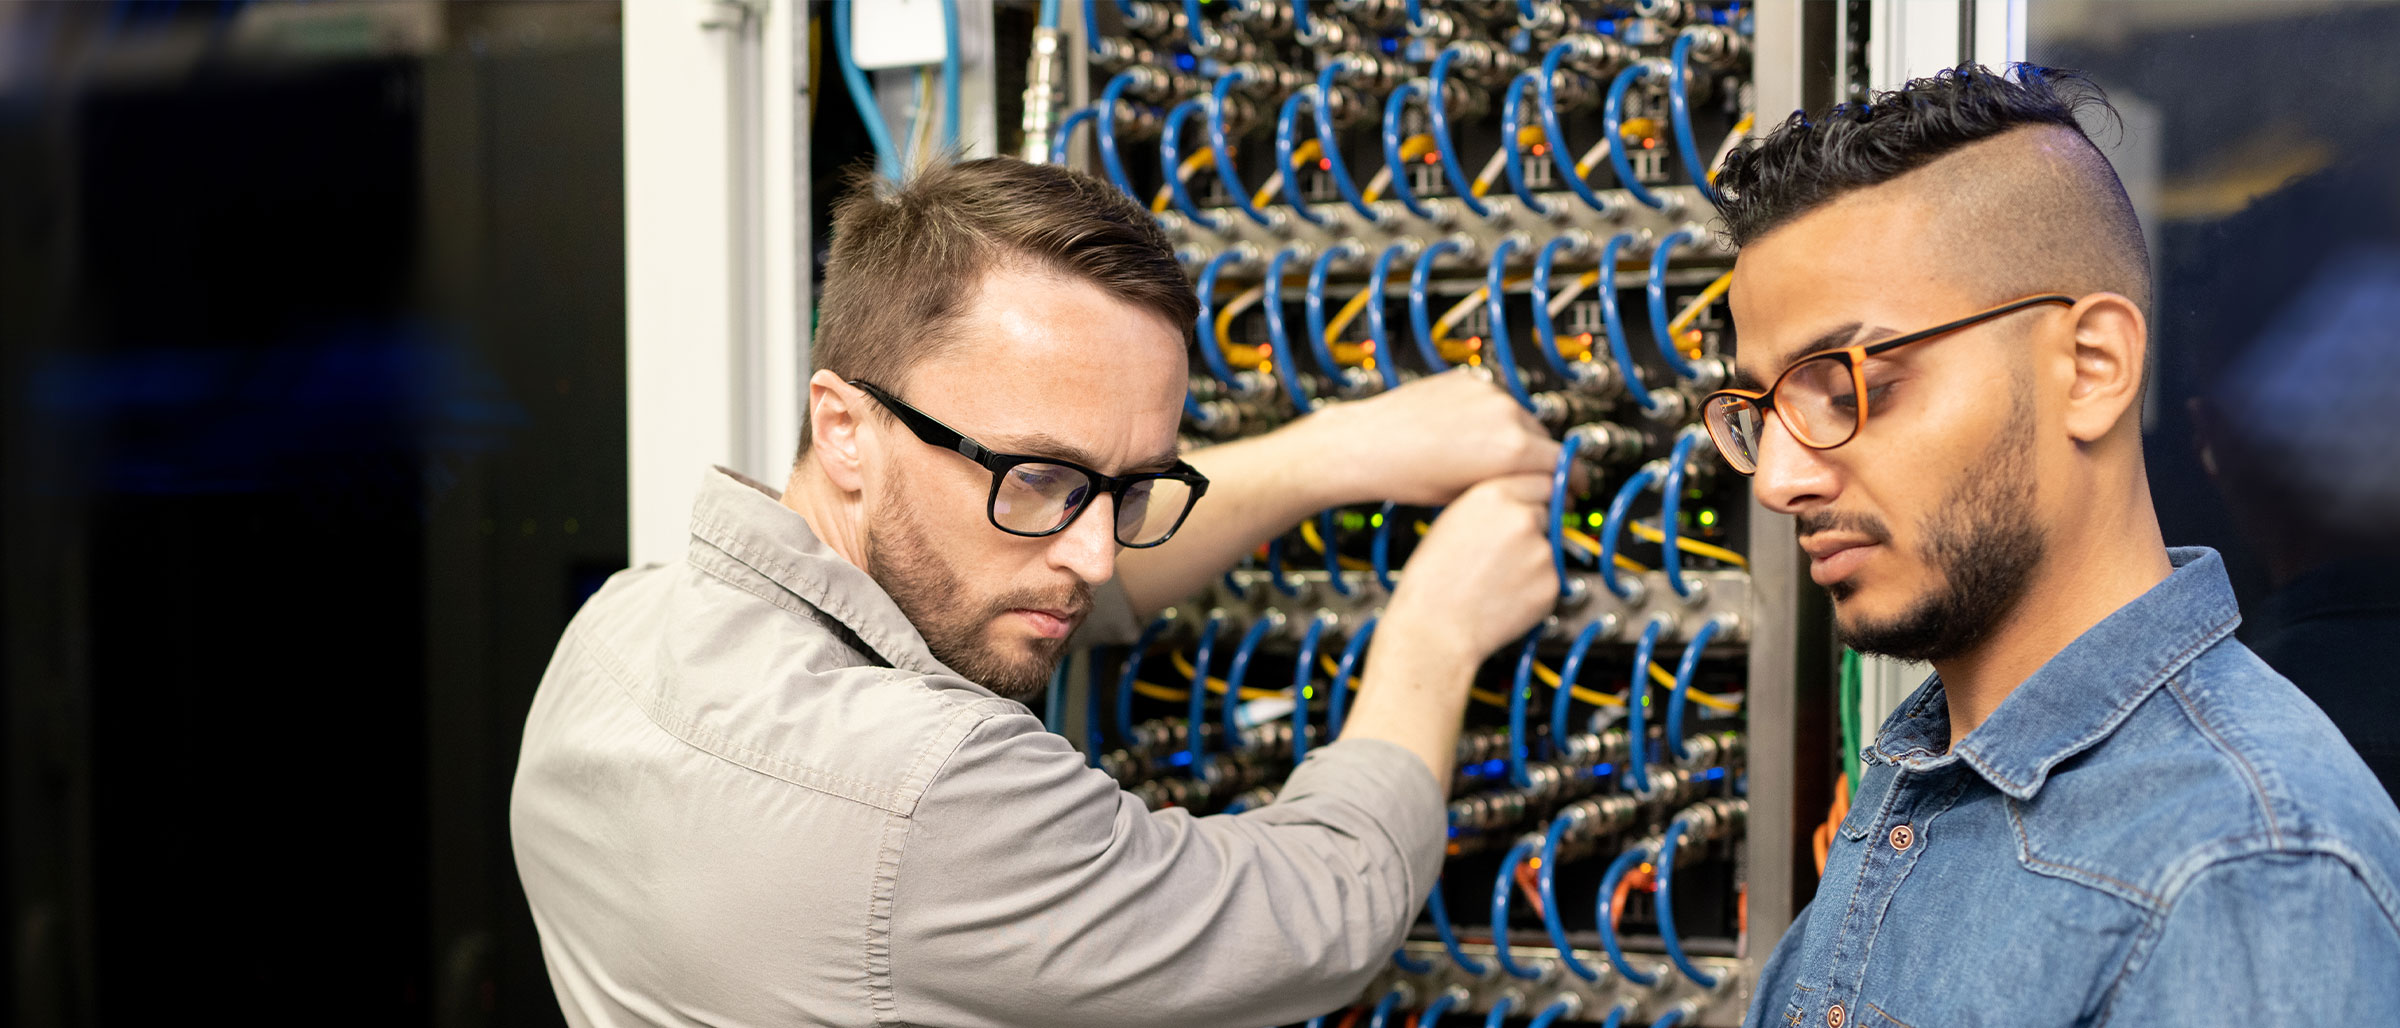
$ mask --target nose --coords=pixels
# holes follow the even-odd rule
[[[1103,493],[1093,499],[1070,526],[1050,538],[1048,558],[1052,565],[1069,571],[1090,585],[1098,586],[1113,576],[1113,564],[1120,547],[1115,537],[1116,506],[1114,495]]]
[[[1795,514],[1830,503],[1839,493],[1839,478],[1823,452],[1801,444],[1782,424],[1780,413],[1770,411],[1758,443],[1758,462],[1752,480],[1753,493],[1762,505],[1780,513]]]

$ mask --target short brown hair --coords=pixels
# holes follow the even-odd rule
[[[1062,168],[999,157],[927,165],[898,187],[862,170],[836,206],[813,351],[813,368],[894,388],[911,367],[945,351],[955,341],[946,330],[959,318],[988,270],[1016,260],[1091,282],[1119,300],[1160,315],[1182,330],[1188,343],[1198,304],[1165,235],[1148,212],[1100,180]],[[811,438],[804,421],[798,452],[804,458]]]

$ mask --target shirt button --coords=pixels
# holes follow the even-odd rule
[[[1843,1007],[1837,1003],[1830,1007],[1824,1017],[1828,1028],[1841,1028],[1845,1021],[1845,1013]]]
[[[1890,844],[1895,851],[1906,851],[1913,846],[1915,839],[1915,834],[1912,828],[1905,823],[1894,827],[1891,831],[1889,837]]]

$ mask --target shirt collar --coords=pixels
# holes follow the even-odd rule
[[[2165,579],[2082,634],[2017,687],[1985,721],[1945,754],[1949,731],[1946,695],[1936,674],[1894,712],[1862,757],[1921,771],[1963,761],[2002,792],[2021,800],[2032,798],[2055,766],[2107,738],[2151,693],[2239,625],[2238,609],[2220,556],[2212,549],[2193,547],[2168,550],[2174,571]]]
[[[873,577],[838,554],[817,537],[805,518],[781,503],[778,494],[751,479],[723,467],[714,467],[704,475],[690,522],[696,545],[709,546],[755,571],[810,606],[841,623],[889,666],[922,674],[963,678],[932,655],[922,635]]]

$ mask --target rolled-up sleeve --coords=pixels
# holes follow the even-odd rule
[[[1439,870],[1444,839],[1444,798],[1422,762],[1395,744],[1349,740],[1313,750],[1274,804],[1248,813],[1197,818],[1182,810],[1151,812],[1029,716],[990,716],[969,731],[913,811],[893,872],[890,947],[896,1021],[923,1025],[1270,1025],[1318,1015],[1357,996],[1400,942]]]

